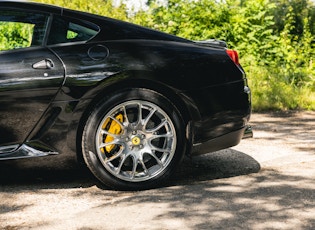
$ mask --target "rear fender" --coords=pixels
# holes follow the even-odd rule
[[[86,93],[84,97],[77,104],[73,114],[74,120],[70,127],[68,138],[68,143],[70,144],[70,148],[76,151],[79,161],[82,161],[81,148],[81,137],[86,122],[94,107],[101,99],[118,91],[130,88],[144,88],[155,91],[165,96],[171,100],[175,107],[179,109],[186,126],[186,135],[187,141],[192,142],[192,121],[200,119],[200,115],[198,110],[193,101],[187,96],[176,89],[168,87],[162,83],[155,80],[157,78],[150,72],[146,72],[138,73],[133,72],[129,73],[120,74],[104,80],[96,87],[90,91]]]

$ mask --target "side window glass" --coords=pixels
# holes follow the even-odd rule
[[[48,38],[48,45],[73,42],[83,41],[87,41],[94,37],[99,31],[99,27],[91,23],[84,21],[80,21],[78,20],[74,21],[70,19],[66,18],[62,18],[56,17],[53,21],[51,28],[50,34]]]
[[[0,10],[0,51],[12,50],[14,49],[25,48],[33,46],[41,46],[44,39],[48,18],[48,15],[39,14],[32,12],[21,12],[15,9],[14,11],[9,9],[7,10]]]

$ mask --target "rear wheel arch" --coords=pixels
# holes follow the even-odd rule
[[[167,86],[161,83],[141,78],[138,79],[125,79],[121,81],[108,85],[100,89],[95,95],[93,99],[86,107],[81,117],[78,127],[76,136],[77,136],[76,146],[77,150],[77,156],[80,161],[82,160],[82,156],[80,156],[82,151],[81,147],[82,135],[83,129],[88,118],[96,104],[100,102],[105,97],[109,97],[109,95],[113,95],[114,93],[135,88],[150,90],[154,91],[164,96],[170,100],[178,110],[186,126],[191,120],[199,119],[199,113],[193,105],[182,97],[177,94],[174,90]]]

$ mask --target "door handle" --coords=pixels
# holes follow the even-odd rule
[[[33,64],[32,67],[35,69],[52,69],[54,66],[54,64],[52,60],[50,59],[46,59],[42,60]]]

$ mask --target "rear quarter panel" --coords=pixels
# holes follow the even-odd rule
[[[159,91],[159,88],[167,89],[178,96],[186,106],[195,110],[190,114],[183,115],[193,122],[194,132],[194,142],[205,141],[243,127],[246,122],[250,111],[248,95],[244,93],[244,72],[233,63],[223,48],[211,48],[201,47],[192,43],[187,43],[167,41],[135,40],[122,40],[118,41],[99,42],[66,46],[56,46],[52,48],[63,61],[66,67],[66,80],[61,92],[55,100],[68,101],[78,100],[77,106],[72,108],[78,121],[92,100],[97,97],[120,87],[136,86],[139,82],[142,88],[146,86],[143,82],[152,83],[147,85],[156,85],[155,89]],[[91,49],[95,56],[105,57],[100,59],[91,58]],[[97,54],[100,46],[99,52],[109,52],[105,55]]]

